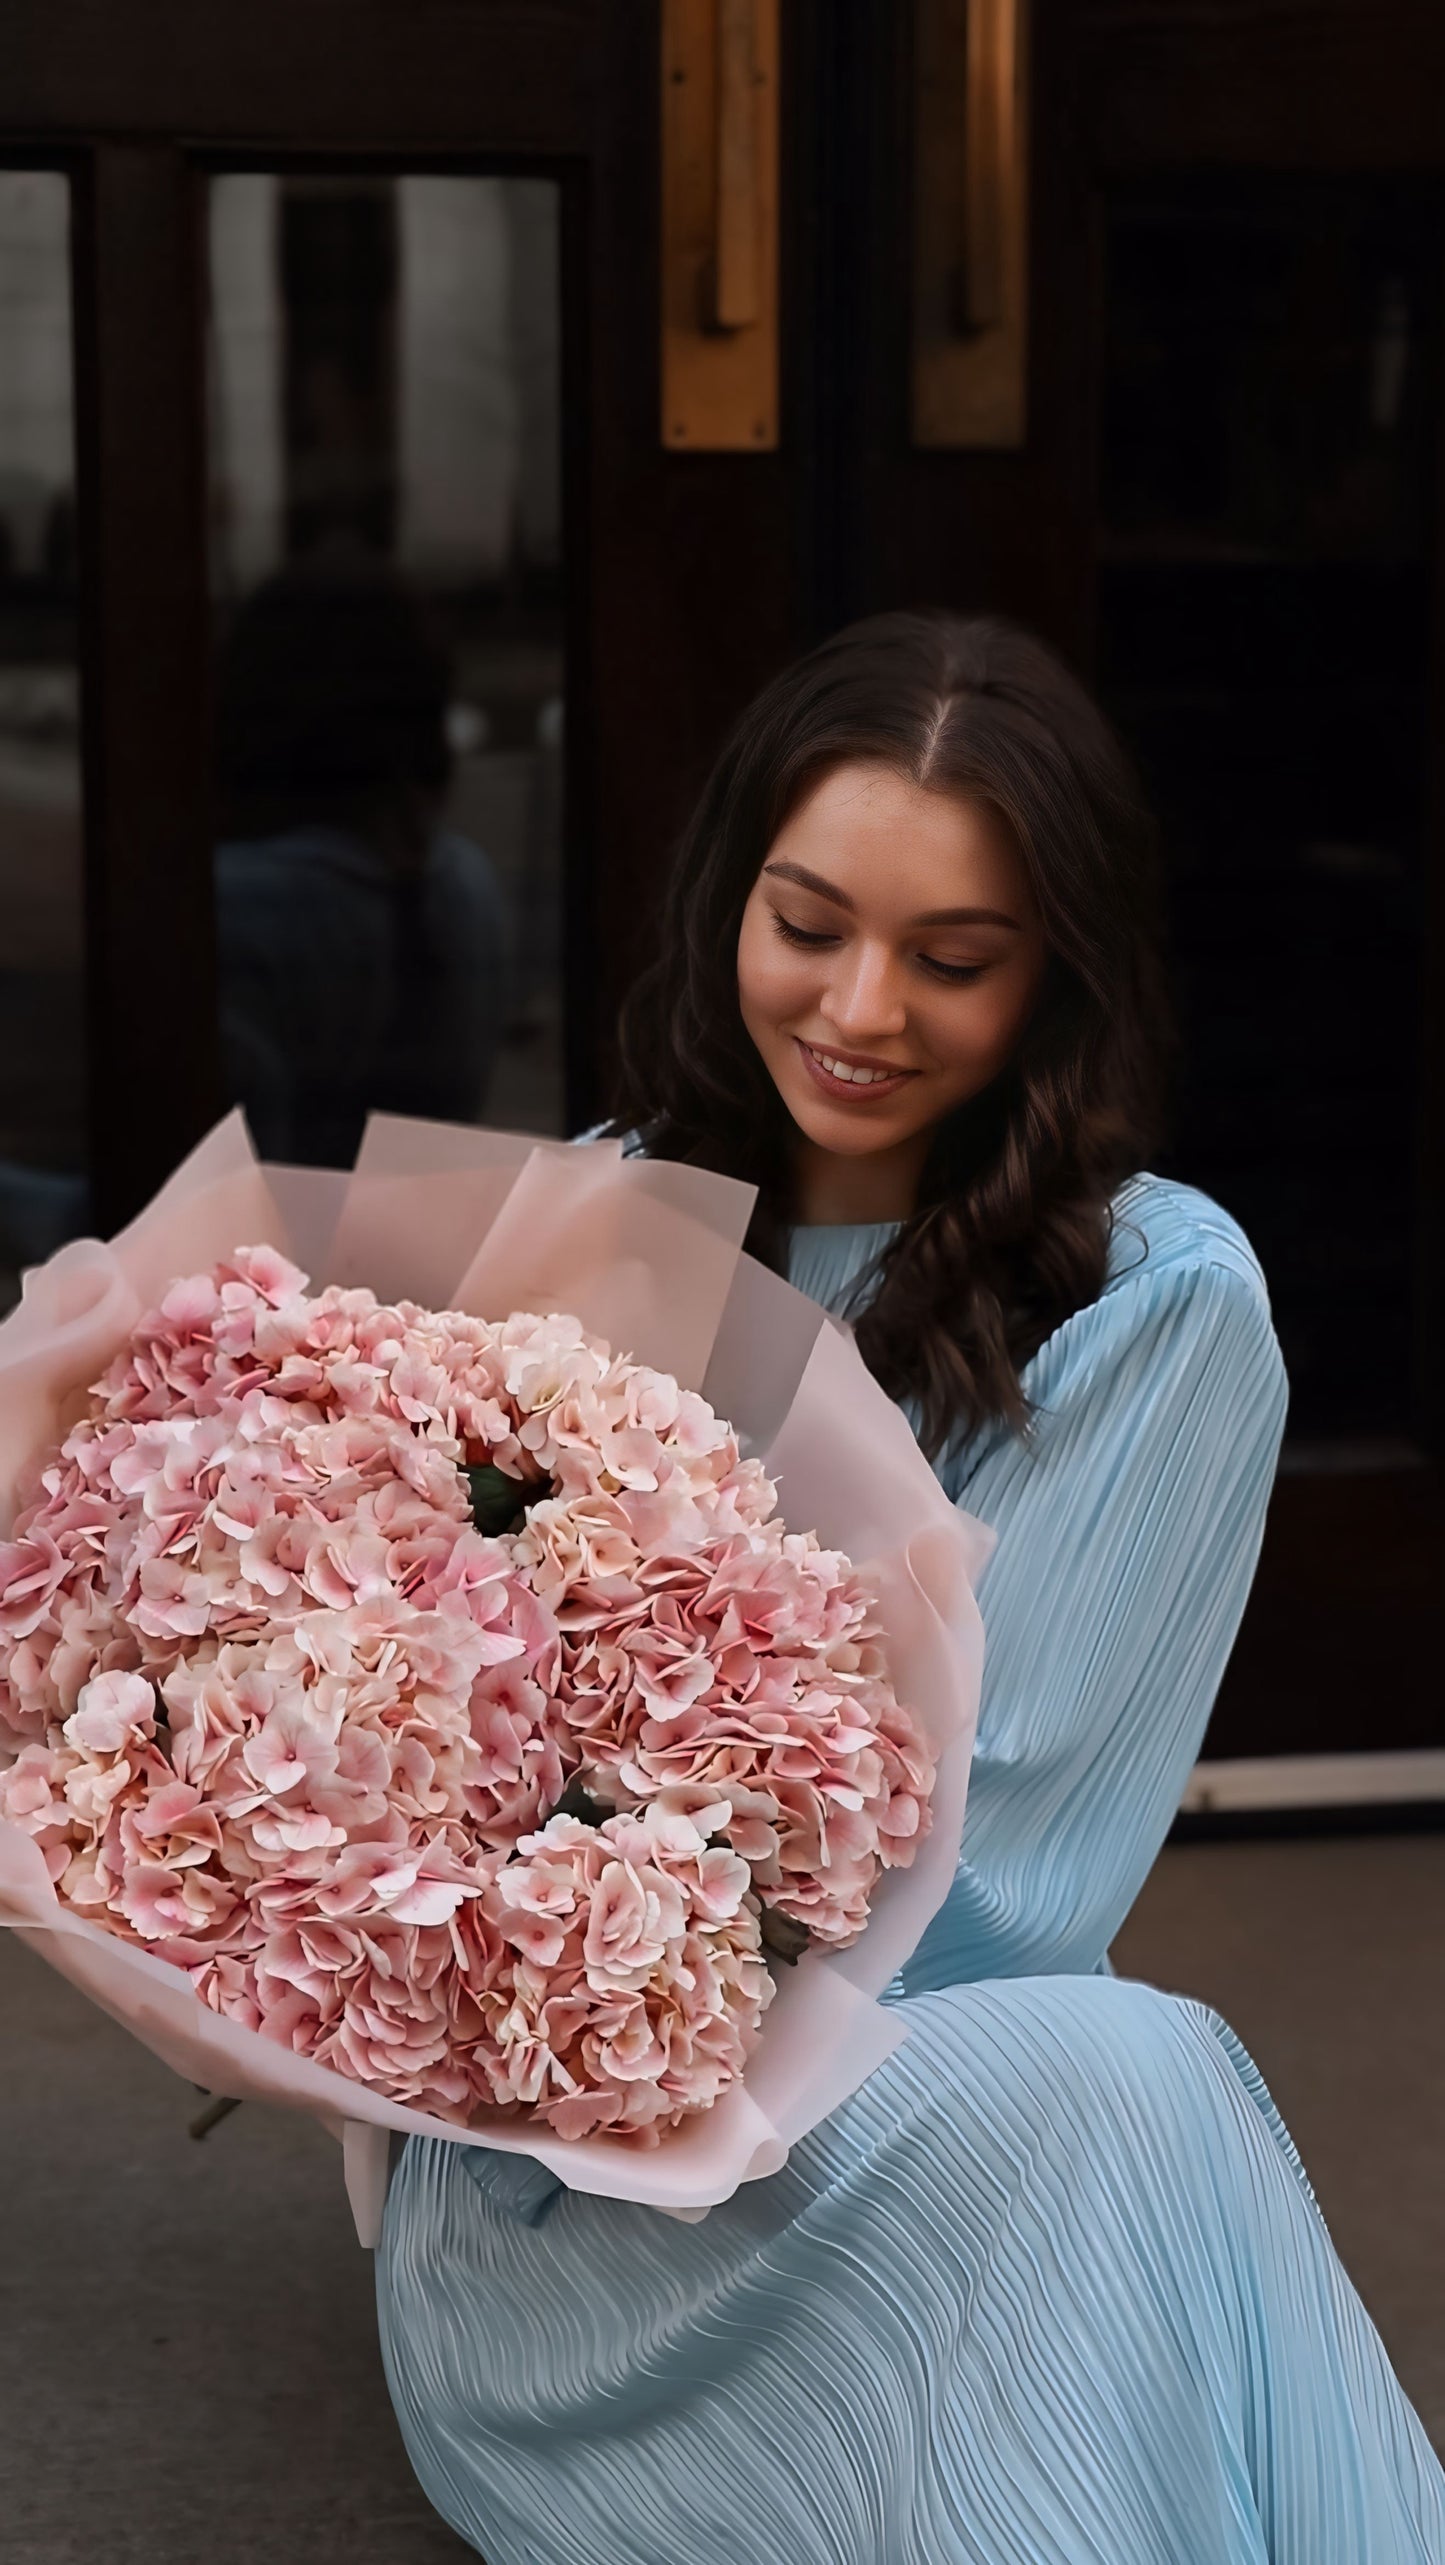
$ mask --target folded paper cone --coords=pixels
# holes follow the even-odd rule
[[[90,1385],[172,1280],[265,1240],[305,1266],[315,1284],[367,1282],[379,1294],[499,1319],[515,1308],[570,1312],[614,1347],[700,1388],[776,1480],[787,1524],[841,1550],[877,1580],[891,1681],[918,1718],[937,1763],[931,1826],[910,1868],[884,1872],[873,1893],[867,1929],[845,1952],[810,1951],[778,1988],[744,2078],[646,2151],[601,2136],[571,2141],[499,2111],[463,2130],[297,2055],[206,2006],[184,1972],[83,1919],[58,1901],[37,1845],[16,1825],[0,1825],[0,1919],[193,2085],[307,2112],[346,2137],[346,2179],[363,2242],[375,2242],[385,2184],[384,2132],[395,2130],[531,2156],[572,2188],[682,2212],[703,2210],[782,2165],[790,2148],[864,2081],[905,2036],[906,2016],[877,2003],[946,1897],[957,1866],[982,1664],[982,1629],[973,1589],[990,1537],[945,1498],[903,1417],[868,1373],[847,1331],[740,1250],[753,1200],[749,1189],[701,1170],[622,1157],[615,1143],[539,1144],[523,1137],[374,1116],[353,1174],[259,1166],[239,1112],[221,1123],[115,1241],[78,1241],[26,1276],[21,1304],[0,1327],[0,1532],[7,1530],[40,1460],[66,1433]]]

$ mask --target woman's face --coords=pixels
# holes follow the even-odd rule
[[[1004,825],[988,808],[915,786],[883,764],[867,761],[836,768],[798,807],[771,847],[743,914],[738,951],[739,997],[744,1022],[804,1139],[828,1153],[858,1157],[880,1152],[921,1156],[933,1126],[992,1082],[1019,1044],[1040,990],[1047,960],[1044,934],[1023,864]]]

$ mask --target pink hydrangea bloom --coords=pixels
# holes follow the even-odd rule
[[[730,1812],[723,1801],[692,1813],[669,1809],[665,1794],[634,1816],[616,1816],[595,1827],[558,1815],[495,1871],[484,1912],[515,1954],[508,1998],[500,1990],[491,1997],[492,2086],[498,2100],[523,2104],[567,2137],[604,2131],[646,2145],[684,2113],[707,2108],[742,2071],[773,1988],[760,1946],[758,1913],[747,1862],[709,1837],[726,1825]]]
[[[743,1536],[667,1566],[666,1575],[565,1636],[564,1681],[569,1720],[598,1793],[639,1805],[656,1791],[685,1783],[727,1797],[734,1813],[729,1837],[751,1865],[761,1896],[821,1941],[837,1947],[858,1937],[881,1869],[909,1865],[925,1830],[934,1773],[923,1739],[887,1683],[871,1596],[846,1559],[780,1527],[772,1540]]]
[[[33,1834],[63,1900],[183,1969],[219,2012],[415,2106],[465,2123],[484,2108],[530,2112],[568,2136],[604,2130],[638,2144],[713,2101],[743,2070],[772,1987],[760,1945],[760,1905],[775,1907],[835,1946],[861,1931],[881,1869],[909,1861],[926,1826],[933,1770],[915,1724],[890,1690],[869,1594],[846,1560],[782,1526],[768,1477],[701,1397],[590,1338],[572,1317],[518,1313],[497,1324],[336,1288],[309,1297],[304,1274],[267,1246],[173,1284],[95,1388],[0,1555],[0,1815]],[[469,1470],[516,1481],[516,1520],[493,1537],[475,1528]],[[576,1782],[612,1813],[595,1825],[553,1811]]]

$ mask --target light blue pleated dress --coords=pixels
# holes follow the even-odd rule
[[[1103,1974],[1108,1945],[1154,1860],[1197,1750],[1253,1573],[1283,1415],[1284,1383],[1258,1267],[1235,1225],[1196,1192],[1142,1177],[1121,1193],[1106,1291],[1054,1334],[1027,1370],[1034,1432],[978,1436],[942,1468],[946,1487],[1000,1535],[980,1590],[988,1653],[962,1860],[950,1898],[903,1975],[906,2044],[777,2174],[692,2224],[569,2191],[527,2160],[411,2140],[393,2182],[377,2269],[383,2352],[399,2420],[420,2481],[441,2513],[497,2565],[1445,2565],[1445,2480],[1330,2244],[1288,2137],[1248,2056],[1206,2009]],[[794,1233],[791,1278],[836,1307],[889,1232],[815,1229]]]

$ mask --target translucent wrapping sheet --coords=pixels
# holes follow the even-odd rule
[[[894,1687],[919,1715],[939,1764],[931,1830],[912,1867],[881,1878],[864,1935],[845,1953],[811,1952],[783,1976],[744,2080],[647,2151],[602,2136],[572,2142],[500,2114],[467,2130],[401,2105],[209,2010],[183,1972],[74,1915],[57,1900],[37,1845],[18,1827],[0,1824],[0,1919],[191,2083],[215,2093],[308,2111],[344,2138],[347,2184],[363,2243],[378,2235],[392,2129],[531,2156],[572,2187],[694,2215],[782,2165],[791,2145],[855,2090],[905,2036],[905,2017],[876,2002],[947,1895],[958,1858],[981,1675],[982,1631],[973,1589],[989,1537],[946,1500],[902,1416],[869,1375],[848,1334],[790,1286],[742,1254],[751,1189],[696,1169],[623,1156],[612,1141],[562,1147],[512,1135],[373,1116],[353,1174],[259,1166],[239,1112],[222,1122],[113,1242],[76,1241],[26,1277],[22,1303],[0,1327],[0,1535],[29,1495],[39,1465],[81,1411],[86,1391],[172,1280],[263,1240],[292,1256],[319,1287],[339,1281],[499,1320],[517,1308],[571,1312],[613,1345],[701,1390],[776,1478],[789,1527],[814,1531],[877,1577]]]

